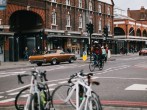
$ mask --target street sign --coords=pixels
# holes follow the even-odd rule
[[[83,58],[82,56],[84,62],[85,61],[87,60],[87,52],[85,50],[83,53]]]
[[[4,10],[5,9],[7,4],[7,0],[0,0],[0,10]]]

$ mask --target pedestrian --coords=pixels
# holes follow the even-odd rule
[[[107,57],[105,48],[104,47],[104,46],[101,47],[102,51],[102,60],[103,58],[106,63],[107,59],[106,61],[107,58],[105,57]]]
[[[24,59],[22,60],[28,60],[28,49],[29,48],[25,47],[24,54]]]
[[[36,49],[35,47],[32,51],[32,55],[36,55],[37,53]]]

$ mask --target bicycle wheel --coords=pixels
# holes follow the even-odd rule
[[[102,110],[102,106],[98,95],[93,91],[92,90],[92,94],[91,92],[93,98],[96,99],[98,106],[99,109],[96,110]]]
[[[93,72],[96,66],[94,63],[94,61],[90,61],[89,68],[91,72]]]
[[[30,98],[29,93],[30,87],[27,87],[23,89],[16,95],[15,100],[15,108],[18,110],[24,110],[25,105],[27,107],[28,107],[30,106],[26,104],[27,100],[29,101],[29,96]]]
[[[55,89],[52,94],[52,100],[53,106],[55,110],[74,110],[73,106],[72,108],[70,101],[69,103],[69,100],[65,101],[67,97],[69,89],[71,86],[69,85],[61,85],[56,88]]]
[[[97,100],[93,97],[90,97],[87,104],[86,110],[100,110],[98,104]]]

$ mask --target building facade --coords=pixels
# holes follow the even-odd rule
[[[147,47],[147,18],[147,14],[144,8],[142,6],[140,10],[132,10],[128,9],[128,16],[127,16],[120,14],[115,14],[114,21],[114,39],[116,39],[116,48],[115,53],[119,53],[120,52],[120,48],[125,47],[123,48],[127,48],[128,52],[131,52],[133,48],[136,51],[138,51],[143,48],[146,47]],[[144,18],[142,17],[143,15],[144,17]],[[142,13],[143,12],[145,13]]]
[[[68,49],[77,54],[78,55],[82,55],[84,49],[88,52],[90,50],[89,43],[90,42],[89,35],[86,31],[86,24],[90,22],[94,24],[94,32],[92,35],[92,42],[96,40],[102,45],[103,43],[103,28],[105,25],[108,26],[109,35],[108,36],[108,45],[112,46],[111,45],[111,40],[113,37],[113,7],[114,5],[113,0],[108,0],[104,2],[101,0],[43,0],[7,0],[7,6],[5,10],[0,11],[0,17],[2,25],[6,25],[8,28],[7,33],[13,33],[10,37],[5,37],[5,41],[3,42],[4,48],[4,53],[3,55],[4,61],[17,61],[23,58],[23,52],[26,46],[29,50],[29,54],[30,56],[32,51],[35,47],[39,53],[43,53],[43,51],[53,49],[61,48],[66,51]],[[2,27],[3,32],[7,31]]]

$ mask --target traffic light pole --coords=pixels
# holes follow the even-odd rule
[[[91,57],[92,53],[91,48],[91,36],[92,34],[90,32],[90,60],[91,62]]]

